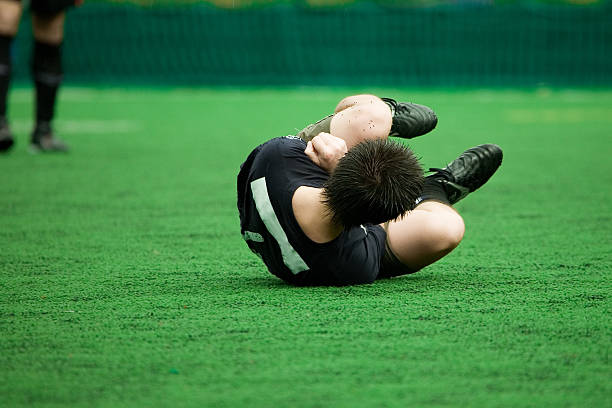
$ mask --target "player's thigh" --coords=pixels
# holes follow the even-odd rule
[[[461,242],[465,230],[465,226],[462,218],[452,207],[433,201],[428,201],[421,204],[414,210],[406,214],[400,219],[389,222],[387,230],[388,245],[397,258],[405,265],[411,269],[418,270],[436,261],[454,249]]]
[[[61,11],[55,14],[46,14],[32,13],[32,26],[34,37],[37,40],[52,44],[60,44],[63,40],[64,33],[65,11]]]
[[[17,0],[0,0],[0,34],[5,35],[13,36],[17,33],[22,12],[22,3]]]
[[[405,275],[410,274],[417,272],[419,268],[410,267],[400,261],[393,251],[391,250],[388,239],[385,243],[385,249],[381,263],[380,271],[376,279],[383,279]]]

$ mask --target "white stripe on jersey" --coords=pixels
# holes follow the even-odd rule
[[[275,213],[269,197],[265,178],[262,177],[251,182],[252,195],[258,212],[267,229],[276,240],[279,245],[281,251],[284,264],[288,267],[293,274],[297,274],[301,272],[309,269],[305,262],[290,244],[286,235]]]

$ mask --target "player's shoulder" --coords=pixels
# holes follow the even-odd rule
[[[289,135],[287,136],[280,137],[270,140],[276,145],[280,148],[290,150],[295,149],[299,149],[304,150],[306,146],[306,142],[300,138],[296,136]]]
[[[293,158],[304,155],[304,151],[306,147],[306,142],[295,136],[285,136],[272,139],[262,145],[261,150],[264,156],[272,155],[276,160],[282,157]]]
[[[278,138],[279,139],[284,140],[284,141],[289,143],[294,142],[300,144],[306,144],[306,142],[304,140],[297,136],[292,135],[289,135]]]
[[[238,180],[238,184],[244,184],[254,177],[260,177],[264,175],[278,177],[289,177],[289,173],[293,173],[302,171],[306,173],[313,173],[312,166],[316,166],[307,157],[304,152],[307,143],[295,136],[287,136],[271,139],[260,145],[255,148],[241,165]]]
[[[281,148],[287,151],[291,155],[305,156],[304,152],[308,143],[296,136],[290,136],[285,136],[280,138]]]

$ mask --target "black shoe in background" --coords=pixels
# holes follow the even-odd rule
[[[14,143],[14,138],[10,130],[6,117],[0,117],[0,152],[6,152],[11,149]]]
[[[49,152],[67,152],[69,149],[66,143],[54,135],[49,122],[38,122],[32,134],[31,139],[30,150],[32,153]]]

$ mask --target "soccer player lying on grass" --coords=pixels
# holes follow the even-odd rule
[[[241,167],[237,182],[241,231],[250,249],[262,259],[271,273],[294,285],[345,285],[370,283],[378,279],[413,273],[445,256],[459,244],[464,234],[464,222],[452,205],[484,184],[502,163],[502,151],[497,145],[487,144],[468,149],[447,166],[425,177],[422,168],[409,148],[388,139],[389,135],[407,138],[412,138],[429,132],[436,126],[437,118],[431,109],[421,105],[402,103],[369,95],[358,95],[345,98],[337,106],[334,114],[304,129],[298,135],[272,139],[253,150]]]

